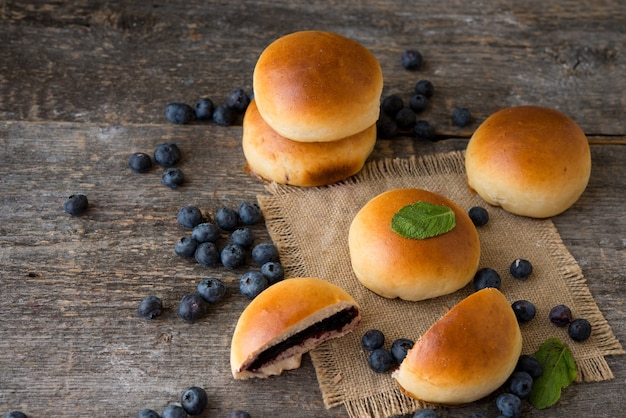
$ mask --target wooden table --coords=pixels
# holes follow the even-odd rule
[[[397,93],[407,100],[416,81],[429,78],[437,89],[428,109],[419,117],[433,123],[440,141],[427,142],[408,137],[379,141],[370,159],[418,155],[464,148],[471,133],[487,116],[505,106],[536,103],[563,111],[579,123],[591,142],[593,170],[589,186],[575,206],[553,219],[565,243],[582,268],[592,292],[619,340],[626,341],[625,285],[626,95],[626,8],[621,1],[522,1],[465,2],[343,1],[294,0],[289,2],[242,1],[58,2],[4,0],[0,6],[0,414],[19,408],[32,417],[131,416],[144,407],[160,411],[192,384],[206,388],[211,402],[205,416],[225,416],[234,409],[245,409],[255,417],[284,416],[314,417],[347,415],[343,408],[325,410],[311,362],[306,356],[302,367],[278,378],[240,382],[229,376],[228,347],[235,321],[247,302],[238,293],[238,279],[247,268],[232,270],[204,267],[174,255],[173,244],[188,232],[176,225],[176,212],[189,203],[213,214],[222,205],[233,207],[263,192],[263,184],[242,171],[241,126],[220,127],[212,123],[170,124],[164,117],[165,105],[176,100],[192,104],[202,96],[221,103],[232,88],[251,90],[252,71],[259,53],[272,41],[285,33],[312,28],[338,32],[362,43],[380,59],[385,79],[384,95]],[[626,374],[624,357],[608,358],[616,379],[605,382],[575,385],[565,390],[557,407],[542,412],[526,407],[524,416],[559,417],[579,416],[620,417],[626,408],[623,390]],[[176,142],[182,150],[187,183],[174,191],[160,185],[160,168],[138,176],[126,164],[132,151],[152,152],[158,143]],[[221,277],[227,284],[229,296],[198,323],[188,324],[177,317],[176,306],[182,295],[193,292],[201,277]],[[162,297],[166,308],[160,319],[142,321],[135,311],[140,300],[151,293]],[[72,193],[86,193],[92,206],[84,217],[71,217],[63,211],[62,202]],[[423,52],[424,64],[416,73],[401,68],[400,53],[413,47]],[[473,412],[497,415],[491,402],[479,402],[468,407],[441,411],[443,416],[468,416]],[[456,106],[469,107],[475,119],[467,128],[455,128],[449,118]],[[259,241],[268,237],[262,226],[256,226]]]

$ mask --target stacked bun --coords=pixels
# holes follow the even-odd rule
[[[250,171],[266,180],[298,186],[320,186],[334,183],[357,173],[373,149],[376,139],[376,122],[378,118],[383,81],[380,65],[371,52],[357,42],[337,34],[321,31],[301,31],[284,36],[271,43],[260,55],[253,74],[254,99],[246,112],[243,123],[243,150]]]

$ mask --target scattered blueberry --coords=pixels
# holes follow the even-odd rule
[[[404,104],[402,98],[397,95],[389,95],[383,99],[381,106],[381,110],[387,115],[394,118],[399,111],[404,108]]]
[[[243,247],[243,248],[247,248],[251,247],[254,243],[255,238],[253,233],[251,229],[247,227],[242,227],[235,230],[231,233],[231,243],[239,245]]]
[[[195,118],[200,121],[209,121],[212,119],[212,115],[214,110],[214,104],[212,100],[208,98],[201,98],[196,102],[194,112],[195,110]]]
[[[13,411],[8,413],[3,417],[6,418],[28,418],[26,414],[20,411]]]
[[[205,266],[214,267],[218,265],[221,259],[220,252],[214,242],[205,242],[198,245],[194,254],[195,260],[200,264]]]
[[[187,294],[182,297],[179,303],[178,309],[178,313],[181,318],[189,322],[193,322],[201,318],[206,312],[206,305],[203,299],[197,294]]]
[[[496,399],[496,405],[503,416],[510,418],[518,418],[521,414],[521,399],[517,396],[511,393],[501,393]]]
[[[154,159],[156,163],[164,167],[171,167],[175,165],[179,162],[181,158],[181,154],[180,150],[176,144],[170,142],[164,143],[157,146],[154,152]]]
[[[197,287],[197,291],[204,301],[208,303],[216,303],[223,299],[226,293],[226,288],[224,282],[217,278],[213,277],[211,278],[205,278],[201,280]]]
[[[401,58],[401,64],[405,69],[413,71],[418,69],[422,66],[423,58],[419,51],[414,49],[409,49],[411,50],[406,50],[402,53]]]
[[[393,357],[397,364],[401,364],[410,349],[413,347],[414,343],[412,340],[405,338],[397,338],[392,344],[391,349],[391,353]]]
[[[516,259],[511,263],[510,268],[510,273],[513,277],[521,280],[525,280],[529,277],[533,270],[533,266],[528,260],[524,259]]]
[[[188,205],[183,207],[178,211],[177,216],[177,220],[180,225],[186,228],[191,229],[202,223],[204,219],[202,213],[198,207]]]
[[[241,294],[249,299],[253,299],[269,286],[267,278],[257,271],[250,271],[243,274],[240,280],[239,288]]]
[[[151,295],[144,298],[140,303],[138,307],[138,313],[141,318],[146,319],[153,319],[161,314],[163,307],[161,299],[156,296]]]
[[[377,137],[381,139],[390,139],[395,137],[398,133],[398,128],[394,118],[382,113],[376,123],[377,127]]]
[[[225,246],[220,253],[220,258],[222,265],[227,268],[232,269],[242,266],[245,263],[246,253],[245,249],[239,245],[231,243]]]
[[[525,398],[529,396],[533,386],[533,379],[531,375],[527,372],[523,371],[514,371],[508,380],[508,388],[509,392],[521,398]]]
[[[244,90],[240,88],[237,88],[230,91],[227,96],[226,103],[227,106],[232,109],[239,113],[244,113],[248,106],[250,102],[250,98]]]
[[[212,223],[204,222],[197,225],[193,228],[191,236],[195,241],[199,243],[210,242],[216,242],[220,235],[220,231],[218,227]]]
[[[482,226],[487,223],[489,219],[489,215],[488,211],[484,208],[479,206],[474,206],[468,211],[468,215],[475,226]]]
[[[282,266],[279,262],[273,261],[268,261],[262,265],[260,270],[262,274],[266,277],[270,285],[278,282],[284,279],[284,270]]]
[[[528,322],[534,318],[536,314],[536,308],[532,302],[525,300],[518,300],[512,303],[512,308],[517,318],[518,322],[523,323]]]
[[[142,152],[137,152],[130,155],[129,161],[129,167],[134,171],[138,173],[143,173],[149,170],[152,166],[152,161],[151,157],[147,154]]]
[[[162,184],[167,187],[174,189],[181,185],[184,181],[184,174],[182,170],[174,167],[171,167],[164,170],[162,177]]]
[[[436,140],[436,137],[434,128],[429,122],[422,120],[418,120],[414,126],[414,130],[415,136],[419,139],[429,140],[432,141]]]
[[[587,319],[579,318],[572,321],[569,325],[568,330],[568,334],[572,340],[579,342],[585,341],[590,337],[592,329],[591,325]]]
[[[361,342],[362,348],[368,351],[372,351],[376,349],[381,348],[384,344],[385,339],[383,334],[380,330],[376,329],[370,329],[364,333],[362,337]]]
[[[432,97],[434,93],[434,85],[428,80],[421,80],[416,83],[414,90],[415,94],[421,94],[427,97],[428,98]]]
[[[184,409],[180,406],[176,405],[171,405],[167,407],[162,411],[161,418],[188,418],[188,416]]]
[[[251,416],[248,412],[237,410],[238,411],[234,411],[229,414],[228,418],[251,418]]]
[[[135,418],[160,418],[160,416],[156,411],[149,409],[142,409],[136,414]]]
[[[395,117],[396,123],[399,129],[404,130],[412,129],[416,122],[416,115],[414,111],[409,108],[405,107],[398,111]]]
[[[192,121],[195,116],[194,109],[186,103],[174,102],[167,105],[165,113],[166,118],[171,122],[177,124],[186,124]]]
[[[550,311],[549,314],[549,320],[555,325],[560,327],[564,327],[570,324],[573,318],[572,313],[569,307],[565,305],[562,304],[554,306]]]
[[[491,268],[483,268],[478,270],[474,277],[473,282],[474,287],[475,291],[478,291],[488,287],[492,288],[501,289],[501,277],[496,271]]]
[[[255,246],[252,251],[252,257],[255,262],[262,265],[270,261],[279,261],[279,255],[277,247],[271,242],[263,242]]]
[[[543,369],[542,365],[537,358],[532,355],[520,355],[515,370],[518,371],[524,371],[531,375],[532,378],[535,379],[539,377],[542,373]]]
[[[421,112],[427,107],[429,100],[425,95],[421,94],[416,94],[412,96],[411,96],[409,100],[409,106],[415,113],[419,113]]]
[[[382,348],[377,348],[370,353],[368,357],[368,364],[370,368],[374,371],[378,373],[383,373],[387,372],[393,367],[394,361],[390,351]]]
[[[412,417],[413,418],[438,418],[441,416],[433,409],[422,409],[417,411],[416,411]]]
[[[87,211],[88,207],[88,200],[86,196],[82,194],[73,194],[68,197],[64,202],[63,206],[65,211],[69,214],[73,216],[77,216],[81,215]]]
[[[181,397],[181,406],[187,414],[192,415],[198,415],[202,413],[206,408],[208,404],[208,396],[205,390],[200,387],[194,386],[189,388],[184,391]]]
[[[456,108],[453,112],[452,116],[452,120],[455,125],[459,127],[464,127],[468,125],[471,120],[471,114],[468,108]]]
[[[225,105],[216,106],[212,116],[215,123],[222,126],[229,126],[233,124],[235,120],[235,113],[232,109]]]
[[[183,237],[174,245],[174,250],[177,255],[181,257],[193,257],[196,251],[198,244],[193,238],[189,237]]]
[[[238,215],[236,211],[228,207],[221,207],[216,213],[215,217],[215,221],[218,227],[222,229],[227,231],[231,231],[235,229],[238,225],[239,219]]]
[[[242,202],[238,208],[238,214],[239,218],[243,224],[248,225],[254,225],[260,222],[263,218],[262,212],[258,204],[246,202]]]

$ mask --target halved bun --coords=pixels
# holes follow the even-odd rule
[[[398,369],[392,375],[402,391],[409,396],[425,402],[448,405],[458,405],[475,401],[491,393],[503,384],[512,373],[521,354],[522,338],[516,317],[507,299],[496,288],[486,288],[470,295],[455,306],[430,328],[414,345]]]
[[[302,31],[286,35],[272,42],[261,54],[256,64],[253,75],[253,88],[259,111],[265,121],[280,135],[295,141],[310,142],[320,142],[333,141],[359,133],[374,125],[378,118],[383,81],[380,64],[371,52],[357,42],[337,34],[323,31]]]
[[[252,100],[248,107],[244,116],[242,146],[249,170],[264,179],[279,183],[305,187],[329,185],[345,179],[359,172],[373,149],[376,141],[376,128],[375,124],[363,131],[346,138],[330,142],[296,142],[281,136],[266,123],[259,113],[256,104],[256,100]]]
[[[243,379],[281,374],[285,370],[294,369],[300,366],[301,356],[329,339],[339,337],[353,330],[361,321],[361,310],[355,300],[340,287],[318,278],[290,278],[274,284],[257,296],[241,314],[232,337],[230,358],[232,374],[237,379]]]
[[[352,267],[357,278],[367,288],[384,297],[416,301],[435,297],[451,293],[463,287],[471,281],[478,268],[480,253],[480,244],[477,231],[466,212],[455,203],[441,195],[420,189],[407,188],[390,190],[373,198],[357,213],[350,226],[348,239]],[[391,219],[403,206],[422,201],[449,207],[454,211],[457,225],[447,233],[427,239],[412,239],[404,237],[391,230]]]
[[[467,146],[465,163],[469,187],[474,190],[489,204],[500,206],[511,213],[536,218],[544,218],[556,215],[566,210],[577,201],[587,186],[591,170],[590,148],[585,134],[573,120],[559,111],[539,106],[518,106],[501,110],[488,117],[473,134]]]

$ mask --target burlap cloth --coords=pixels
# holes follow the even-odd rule
[[[301,188],[272,184],[266,186],[268,193],[258,196],[270,236],[278,247],[287,277],[313,276],[325,279],[342,287],[356,299],[363,311],[362,325],[354,332],[344,337],[327,342],[310,354],[314,365],[325,405],[329,408],[343,404],[351,417],[383,417],[410,412],[424,406],[399,392],[390,374],[373,373],[367,365],[367,354],[361,347],[361,336],[367,329],[376,328],[385,333],[387,349],[396,338],[404,337],[416,340],[451,307],[473,291],[471,284],[450,295],[422,302],[383,299],[361,285],[352,272],[347,241],[350,223],[359,209],[372,198],[382,192],[393,188],[416,187],[436,192],[450,198],[466,210],[478,204],[489,209],[490,221],[478,229],[481,243],[481,267],[493,267],[502,277],[502,291],[511,302],[522,298],[536,304],[537,314],[534,320],[521,326],[523,337],[523,353],[533,353],[548,337],[558,337],[570,347],[579,369],[578,381],[599,381],[614,378],[604,356],[625,353],[596,304],[586,284],[581,270],[564,245],[551,220],[538,220],[512,215],[499,208],[489,207],[479,196],[471,194],[466,185],[464,170],[464,151],[450,153],[408,159],[371,162],[357,176],[336,185],[318,188]],[[575,317],[587,318],[593,326],[592,338],[583,343],[574,343],[568,336],[566,330],[552,325],[547,319],[551,306],[565,304],[571,307]],[[517,258],[525,258],[532,262],[534,269],[532,276],[526,281],[514,280],[508,271],[511,262]]]

